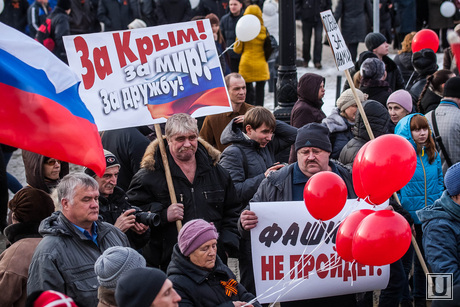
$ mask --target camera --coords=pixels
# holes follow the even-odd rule
[[[160,223],[160,216],[157,214],[149,212],[145,212],[141,209],[140,208],[135,206],[131,206],[131,209],[135,209],[136,211],[131,214],[134,214],[136,218],[136,222],[144,224],[149,226],[152,227],[158,226]]]

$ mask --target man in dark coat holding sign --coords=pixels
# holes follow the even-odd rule
[[[171,175],[178,203],[171,203],[169,192],[158,139],[151,143],[147,148],[141,163],[141,168],[133,178],[128,193],[129,202],[133,205],[160,215],[161,221],[159,226],[151,228],[151,238],[143,252],[148,264],[166,270],[171,258],[173,247],[177,240],[178,232],[176,226],[176,220],[185,223],[193,219],[201,218],[209,222],[213,222],[219,232],[218,247],[218,254],[225,263],[228,256],[236,256],[238,251],[239,237],[237,226],[238,215],[241,209],[233,183],[229,174],[223,167],[217,164],[220,152],[204,141],[198,138],[198,128],[195,120],[189,114],[179,113],[170,117],[166,123],[165,130],[166,139],[164,141]]]
[[[299,129],[295,143],[295,150],[297,154],[297,162],[283,168],[278,171],[272,173],[262,181],[258,189],[251,202],[295,201],[303,201],[303,193],[304,187],[309,178],[315,174],[324,171],[331,171],[339,175],[344,181],[347,187],[348,194],[347,198],[352,199],[357,197],[353,189],[352,176],[351,171],[339,163],[330,159],[332,148],[329,138],[329,131],[327,127],[317,123],[310,123]],[[356,306],[355,294],[345,295],[292,302],[285,302],[281,303],[281,307],[304,306]],[[256,214],[247,208],[241,214],[238,225],[243,236],[249,236],[249,230],[255,227],[258,221]]]

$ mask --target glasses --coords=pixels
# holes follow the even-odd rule
[[[56,163],[61,164],[61,161],[56,159],[51,159],[46,162],[44,163],[50,166],[54,166]]]

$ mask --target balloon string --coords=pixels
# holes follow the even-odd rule
[[[222,52],[219,56],[219,58],[229,50],[234,48],[232,47],[234,46],[236,42],[240,42],[237,40],[233,43]]]

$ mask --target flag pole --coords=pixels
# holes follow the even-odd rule
[[[177,203],[177,200],[173,183],[171,174],[168,160],[166,150],[163,139],[162,130],[161,132],[160,124],[154,124],[155,131],[157,138],[159,141],[159,145],[162,159],[165,171],[165,175],[167,183],[171,201],[171,204],[176,203]],[[176,220],[176,225],[178,232],[179,232],[182,227],[182,221],[180,220]]]

